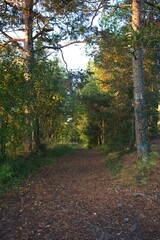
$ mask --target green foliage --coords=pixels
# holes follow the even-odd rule
[[[43,61],[38,58],[42,56],[37,55],[37,59],[35,61],[33,77],[34,81],[34,95],[36,96],[34,99],[34,103],[31,105],[34,110],[34,118],[35,120],[37,115],[39,123],[40,140],[47,141],[51,139],[56,142],[63,138],[63,129],[65,128],[65,124],[67,120],[66,107],[67,98],[66,79],[66,72],[62,67],[58,59],[50,60],[44,59]]]
[[[24,110],[23,110],[25,102],[26,97],[25,90],[26,86],[23,75],[22,64],[16,51],[14,51],[9,47],[2,51],[1,51],[0,74],[0,100],[1,98],[0,107],[0,141],[1,155],[5,155],[7,149],[11,149],[15,150],[16,146],[20,144],[24,136]]]
[[[17,159],[7,159],[2,163],[0,165],[0,194],[2,194],[6,191],[11,188],[16,187],[34,171],[38,170],[44,163],[43,161],[36,158],[32,160],[30,160],[27,158],[23,157],[19,158],[17,156]]]
[[[152,23],[153,28],[149,25],[145,25],[142,30],[141,35],[134,33],[132,34],[131,26],[125,23],[125,20],[129,21],[131,13],[129,8],[118,8],[112,12],[108,7],[106,14],[102,15],[101,24],[102,33],[101,34],[101,39],[98,43],[99,49],[95,57],[95,66],[94,73],[95,71],[94,79],[101,88],[109,94],[110,98],[110,103],[104,116],[105,128],[105,144],[109,147],[111,151],[124,150],[127,148],[133,149],[135,138],[134,124],[133,93],[132,72],[131,60],[132,54],[131,54],[134,50],[134,39],[140,38],[144,40],[145,58],[144,57],[145,82],[147,105],[147,110],[150,135],[157,134],[158,128],[157,129],[158,113],[157,109],[158,107],[158,85],[159,73],[158,69],[159,57],[156,51],[152,51],[156,46],[158,49],[157,41],[159,34],[155,32],[156,20],[155,23],[155,27]],[[92,138],[96,137],[95,133],[98,132],[98,126],[94,128],[94,131],[90,131],[94,122],[93,117],[89,124],[89,129],[88,133],[91,132]],[[153,10],[150,9],[152,17]],[[118,23],[121,19],[122,24]],[[152,39],[151,41],[146,40],[148,39]],[[149,12],[145,13],[149,15]]]
[[[91,10],[96,7],[96,3],[91,2],[86,5],[85,1],[56,1],[50,1],[36,2],[32,5],[32,1],[26,1],[27,9],[18,1],[11,5],[6,2],[0,3],[1,19],[1,30],[0,35],[1,41],[0,46],[5,48],[7,44],[15,50],[16,47],[19,52],[19,56],[22,60],[26,54],[26,61],[21,61],[21,71],[10,71],[11,66],[15,66],[19,65],[12,61],[15,56],[10,54],[8,59],[8,55],[2,65],[3,65],[7,58],[9,61],[2,78],[3,83],[8,86],[3,87],[3,97],[9,107],[8,110],[6,105],[3,106],[6,115],[1,128],[1,148],[6,155],[5,150],[11,147],[16,151],[20,144],[24,144],[26,151],[38,149],[41,141],[49,141],[54,139],[55,142],[66,138],[66,131],[61,131],[68,119],[68,105],[67,98],[68,90],[66,84],[68,80],[64,68],[60,65],[58,60],[46,60],[50,53],[43,49],[61,50],[63,43],[67,45],[69,40],[80,40],[82,36],[86,37],[89,35],[88,30],[91,21],[90,16],[95,14]],[[19,41],[17,32],[20,28],[23,33],[27,29],[26,33],[31,41],[24,41],[24,44],[18,44]],[[12,38],[9,31],[10,25],[17,36]],[[21,83],[21,79],[28,80],[23,82],[23,90],[19,87],[14,85]],[[21,119],[13,118],[13,113],[18,112]],[[11,107],[11,121],[8,112],[10,112]],[[29,22],[29,28],[24,25]],[[8,93],[11,89],[11,93],[7,99]],[[20,93],[20,97],[18,100],[18,93]],[[20,100],[20,106],[17,104]],[[7,29],[7,34],[5,33]],[[20,116],[21,111],[22,116]]]
[[[51,138],[56,142],[65,137],[62,130],[66,128],[65,124],[67,120],[67,112],[66,103],[68,100],[66,84],[66,72],[62,67],[58,59],[50,60],[45,59],[45,52],[41,51],[35,54],[35,60],[33,66],[32,79],[30,82],[26,82],[24,78],[23,65],[23,61],[19,58],[19,54],[9,47],[1,52],[0,73],[0,96],[1,100],[0,105],[0,147],[1,155],[14,155],[20,151],[23,152],[28,131],[32,132],[32,141],[36,140],[36,134],[38,133],[39,141],[45,141],[49,142]],[[30,108],[29,114],[25,115],[26,105],[28,110]],[[41,43],[37,42],[37,48],[41,46]]]
[[[28,130],[32,136],[32,142],[48,142],[52,141],[57,142],[73,141],[82,142],[86,145],[93,146],[105,144],[109,150],[123,150],[127,148],[131,148],[134,144],[134,122],[132,102],[133,96],[133,90],[131,78],[132,72],[131,59],[137,38],[143,39],[145,52],[145,82],[147,102],[147,108],[149,123],[149,130],[151,135],[157,133],[157,126],[158,114],[157,110],[158,100],[159,58],[159,51],[154,51],[159,48],[158,17],[160,13],[147,5],[143,4],[144,17],[143,22],[142,34],[133,33],[130,26],[131,11],[130,7],[120,0],[116,3],[124,6],[113,8],[108,6],[112,3],[108,2],[107,7],[100,8],[104,14],[101,14],[100,24],[99,28],[94,27],[90,24],[91,16],[96,16],[94,10],[97,9],[97,1],[91,1],[86,4],[85,0],[75,1],[68,0],[66,1],[48,1],[40,2],[40,5],[37,1],[34,5],[34,15],[32,9],[33,5],[29,1],[30,7],[30,22],[34,16],[34,28],[36,32],[33,38],[33,48],[34,56],[31,73],[31,81],[26,82],[24,78],[25,67],[20,54],[18,54],[13,47],[8,46],[5,50],[1,52],[0,73],[0,146],[1,154],[11,153],[12,154],[23,148]],[[55,50],[60,47],[63,41],[74,40],[80,40],[82,36],[88,43],[92,43],[93,34],[98,46],[96,53],[93,66],[88,71],[90,75],[84,74],[79,71],[78,78],[72,79],[73,72],[68,75],[57,59],[51,60],[46,59],[48,52],[44,50],[46,46]],[[0,6],[2,14],[1,21],[2,35],[5,41],[9,40],[2,33],[11,25],[14,30],[19,29],[25,29],[24,24],[24,13],[23,9],[18,2],[8,8],[5,2]],[[29,111],[28,115],[24,114],[24,110],[26,106]],[[29,33],[32,34],[32,26]],[[14,14],[15,7],[17,10]],[[92,29],[91,33],[88,29]]]
[[[101,41],[99,43],[99,50],[96,55],[94,63],[90,70],[90,71],[94,73],[89,79],[89,83],[82,89],[82,99],[87,111],[88,124],[84,130],[84,133],[89,137],[89,145],[93,146],[106,144],[110,151],[124,150],[132,147],[134,140],[133,106],[132,108],[133,88],[131,78],[131,57],[127,50],[122,45],[126,43],[121,34],[117,33],[111,33],[107,32],[108,38],[103,37],[104,32],[103,32]],[[121,53],[123,48],[123,54]]]

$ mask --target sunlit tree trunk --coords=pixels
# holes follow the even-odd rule
[[[27,83],[28,88],[26,89],[27,93],[27,100],[25,110],[26,132],[26,136],[25,151],[32,151],[32,119],[31,114],[32,116],[31,107],[31,102],[32,100],[30,96],[30,92],[32,83],[32,69],[34,56],[33,51],[33,41],[32,37],[33,33],[33,17],[32,19],[33,11],[33,7],[32,0],[24,0],[23,5],[23,9],[24,15],[23,13],[24,27],[24,64],[25,70],[24,68],[25,76],[25,80],[26,80],[28,84]]]
[[[104,145],[105,143],[105,121],[103,116],[102,114],[101,125],[101,144]]]
[[[34,56],[33,51],[33,0],[25,0],[24,3],[24,23],[24,55],[26,63],[26,80],[30,80],[31,78],[31,74]]]
[[[28,100],[26,108],[27,108],[26,112],[27,112],[26,116],[27,122],[27,144],[29,149],[27,150],[32,151],[33,149],[33,141],[35,141],[36,149],[37,150],[39,150],[40,143],[39,130],[39,120],[38,116],[35,112],[36,93],[34,87],[33,73],[34,59],[33,37],[33,0],[25,0],[23,5],[24,11],[24,48],[25,68],[25,78],[28,83],[28,87],[31,91],[32,92],[28,92]]]
[[[142,1],[140,0],[132,0],[132,24],[134,40],[134,50],[132,58],[133,72],[134,95],[134,99],[135,121],[135,131],[136,135],[137,153],[139,159],[140,157],[145,164],[147,160],[147,155],[150,150],[149,138],[148,133],[148,126],[146,112],[145,96],[144,91],[144,80],[143,59],[143,47],[141,37],[141,7]]]

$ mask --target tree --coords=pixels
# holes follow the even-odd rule
[[[112,70],[113,75],[119,75],[119,79],[121,74],[118,69],[122,69],[120,66],[124,63],[124,58],[122,62],[121,56],[123,51],[123,55],[131,61],[130,57],[132,52],[132,64],[133,70],[134,94],[136,100],[137,98],[137,91],[141,99],[135,104],[133,104],[135,108],[136,122],[135,126],[136,130],[136,137],[141,139],[140,147],[137,143],[137,153],[138,157],[145,159],[145,158],[150,150],[148,132],[148,120],[146,116],[146,111],[148,112],[150,133],[153,133],[153,127],[156,134],[157,128],[157,113],[156,111],[158,99],[156,96],[158,96],[157,85],[158,73],[152,71],[156,69],[157,62],[158,60],[156,56],[152,55],[152,60],[151,59],[151,55],[148,50],[146,42],[144,48],[142,44],[142,40],[147,39],[147,42],[151,42],[150,47],[154,53],[156,47],[158,50],[158,46],[159,45],[155,44],[158,35],[156,31],[153,38],[153,25],[158,27],[157,14],[156,16],[155,11],[149,9],[156,5],[154,4],[150,6],[143,4],[143,16],[137,14],[138,7],[133,4],[132,6],[134,9],[131,14],[131,4],[125,4],[129,1],[118,1],[118,4],[114,5],[107,4],[107,10],[105,4],[104,6],[103,15],[101,23],[101,28],[100,37],[98,40],[98,44],[100,47],[101,39],[106,42],[103,45],[106,47],[101,47],[100,54],[101,56],[105,55],[106,51],[110,53],[106,56],[106,60],[111,54],[110,48],[111,49],[109,41],[114,41],[114,46],[112,50],[114,54],[114,47],[118,52],[118,46],[120,47],[120,56],[119,58],[121,62],[117,64],[113,59],[112,64],[112,69],[114,69],[114,74]],[[106,72],[104,76],[99,68],[99,74],[101,74],[105,83],[105,77],[111,63],[106,64]],[[139,22],[137,24],[137,17],[143,18],[143,24],[138,26]],[[146,27],[146,22],[153,23],[149,35],[148,23]],[[118,36],[119,40],[118,45],[116,39],[111,37],[112,32],[116,37]],[[145,64],[144,66],[143,60],[143,49],[145,49]],[[144,96],[146,90],[147,102],[147,111]],[[130,28],[129,22],[132,17],[132,31]],[[145,84],[144,81],[144,67],[145,67],[145,80]],[[131,65],[128,61],[127,66]],[[138,4],[139,2],[135,1],[134,3]],[[125,78],[129,79],[126,74]],[[152,83],[151,84],[151,79],[154,79]],[[124,82],[124,84],[128,84],[128,82]],[[120,89],[122,85],[119,85],[119,89]],[[96,63],[99,61],[96,59]],[[148,18],[148,13],[150,15]],[[127,107],[130,109],[130,106]],[[144,147],[142,144],[143,141]],[[150,63],[152,62],[152,66]],[[118,80],[117,84],[118,87]]]
[[[106,119],[108,116],[108,111],[107,111],[110,105],[111,99],[111,98],[107,92],[104,92],[100,89],[93,76],[89,77],[89,81],[83,89],[81,93],[81,100],[84,105],[86,109],[86,116],[88,121],[86,126],[84,130],[84,133],[88,136],[89,142],[88,141],[89,146],[96,146],[105,145],[106,143]]]
[[[134,83],[134,96],[135,118],[135,128],[137,143],[137,153],[138,157],[142,158],[144,162],[150,149],[149,139],[148,134],[148,123],[146,115],[146,110],[145,95],[148,97],[147,95],[150,90],[150,96],[152,95],[150,89],[146,85],[151,86],[149,82],[144,81],[144,71],[143,52],[144,48],[142,43],[145,37],[146,38],[152,39],[147,32],[146,22],[154,22],[154,25],[158,26],[157,16],[153,10],[153,8],[159,9],[159,5],[154,3],[154,1],[136,1],[132,1],[132,14],[131,11],[131,6],[129,1],[118,1],[118,5],[108,5],[108,9],[104,10],[106,14],[104,18],[104,22],[108,28],[110,32],[115,32],[120,33],[122,29],[128,29],[128,31],[124,32],[122,37],[125,41],[124,42],[124,47],[128,48],[132,54],[133,81]],[[153,122],[152,127],[156,125],[157,118],[156,115],[156,110],[152,103],[148,101],[150,99],[147,99],[147,110],[149,114],[149,120]],[[102,27],[102,34],[106,35],[106,39],[110,37],[104,32]],[[132,17],[132,30],[130,27],[129,22]],[[154,58],[154,69],[156,64],[156,58]],[[156,97],[156,88],[154,85],[154,92]],[[149,67],[151,70],[151,67],[145,66],[145,71]],[[145,64],[147,63],[146,54],[145,56]],[[141,7],[143,7],[143,16],[141,11]],[[152,12],[152,14],[147,18],[146,16]],[[155,35],[155,40],[157,37],[157,32]],[[152,49],[156,48],[152,44]],[[147,3],[142,5],[142,2]],[[144,93],[147,89],[148,92]],[[150,120],[154,118],[154,121]],[[141,22],[143,18],[143,23]],[[149,53],[147,49],[147,54]],[[156,77],[157,80],[157,74]]]
[[[98,11],[103,5],[103,1],[97,4],[97,0],[92,2],[80,0],[76,2],[72,0],[62,1],[42,1],[40,2],[36,0],[6,0],[0,4],[1,15],[0,20],[1,26],[0,31],[3,41],[0,46],[3,47],[10,44],[18,49],[22,54],[24,60],[25,78],[28,84],[27,88],[29,97],[26,103],[24,111],[26,114],[26,120],[27,138],[26,145],[29,150],[33,149],[32,142],[33,135],[36,143],[36,147],[38,150],[40,143],[40,139],[38,139],[39,125],[38,116],[33,120],[34,105],[34,101],[36,101],[36,93],[33,92],[34,86],[33,78],[34,60],[34,56],[36,52],[43,49],[54,50],[60,50],[63,58],[62,48],[67,46],[76,42],[82,42],[82,38],[88,40],[91,33],[87,29],[93,29],[93,21]],[[37,41],[41,41],[42,45],[38,48],[34,49]],[[24,33],[24,37],[18,37],[19,31]],[[11,35],[10,30],[15,33],[16,37]]]
[[[102,34],[101,39],[98,43],[99,48],[95,57],[94,62],[94,66],[92,69],[94,81],[95,81],[105,102],[105,95],[109,95],[109,103],[103,115],[105,124],[105,143],[107,147],[111,150],[119,150],[123,151],[127,149],[132,148],[133,150],[134,140],[133,109],[132,104],[133,92],[133,88],[131,78],[131,54],[125,46],[126,44],[126,39],[122,36],[124,36],[124,29],[118,32],[111,32],[107,29],[108,30],[103,30]]]
[[[98,1],[84,1],[80,0],[75,2],[71,0],[63,1],[44,1],[40,3],[35,0],[26,0],[22,1],[12,0],[7,0],[0,4],[1,12],[1,26],[0,30],[3,42],[1,46],[5,47],[8,43],[20,50],[24,61],[25,77],[27,84],[28,93],[25,108],[29,139],[31,144],[32,137],[34,132],[35,139],[37,147],[41,144],[38,138],[39,126],[39,118],[33,114],[35,111],[35,106],[34,102],[37,102],[37,94],[34,85],[34,73],[35,56],[36,52],[46,49],[59,50],[62,52],[63,47],[64,47],[75,42],[81,42],[82,36],[87,42],[91,42],[92,35],[99,39],[105,31],[98,31],[98,29],[93,27],[93,22],[99,10],[103,9],[108,16],[107,21],[113,22],[111,25],[113,31],[117,26],[116,33],[118,33],[124,23],[120,20],[125,18],[129,21],[131,13],[128,9],[131,5],[126,1],[118,1],[117,5],[112,5],[110,1]],[[136,1],[132,0],[132,25],[133,29],[132,34],[133,72],[135,95],[135,123],[136,128],[137,148],[138,156],[143,158],[145,162],[146,154],[149,150],[149,143],[147,129],[146,111],[144,97],[144,88],[142,52],[142,34],[140,20],[141,15],[140,10],[141,1]],[[20,30],[24,32],[24,37],[22,38],[12,37],[9,33],[11,27],[15,33]],[[119,19],[117,25],[115,24],[113,15],[111,13],[110,9],[115,9],[112,12],[116,13]],[[149,1],[143,1],[151,7],[155,7],[159,10],[159,5]],[[35,48],[37,40],[42,42],[41,46]],[[125,10],[126,16],[121,13],[121,9]]]
[[[149,126],[148,124],[149,130],[149,132],[150,136],[154,135],[158,133],[158,124],[157,124],[159,120],[158,115],[159,93],[159,78],[160,74],[159,69],[159,59],[160,55],[159,46],[160,33],[159,28],[160,30],[159,21],[159,9],[154,7],[155,6],[151,5],[146,4],[145,6],[144,4],[143,17],[143,22],[142,27],[143,37],[144,59],[144,74],[145,80],[146,100],[147,114],[148,118]]]
[[[141,26],[142,28],[141,21],[141,7],[142,1],[132,0],[132,23],[134,42],[134,49],[132,59],[133,72],[134,94],[134,99],[135,121],[135,130],[136,134],[137,152],[138,157],[141,158],[144,163],[147,161],[147,155],[150,150],[150,146],[148,132],[148,124],[147,120],[146,111],[144,83],[144,77],[143,56],[143,48],[141,36]]]
[[[26,90],[28,87],[28,83],[25,79],[24,74],[23,62],[21,60],[20,55],[16,50],[7,45],[5,49],[1,50],[0,71],[0,122],[0,147],[1,155],[4,156],[9,153],[12,154],[23,150],[22,145],[26,138],[27,133],[25,127],[27,121],[24,111],[28,99],[32,96],[33,91],[36,95],[31,107],[35,110],[32,113],[32,119],[36,119],[38,116],[39,122],[39,132],[35,133],[35,137],[37,133],[41,143],[48,143],[51,141],[60,141],[62,135],[60,132],[64,127],[67,120],[66,108],[67,96],[67,92],[66,83],[67,75],[65,70],[62,66],[58,59],[48,60],[45,57],[46,51],[42,50],[36,53],[34,59],[34,65],[32,77],[34,83],[29,96]]]
[[[19,60],[19,54],[9,46],[5,50],[1,51],[0,72],[0,100],[1,98],[0,105],[0,134],[1,156],[5,156],[8,150],[12,150],[12,152],[16,152],[16,148],[21,145],[21,144],[25,138],[25,130],[24,111],[23,111],[26,99],[26,82],[23,75],[24,74],[22,64]]]
[[[59,129],[62,130],[64,125],[67,121],[66,106],[67,98],[66,77],[66,73],[64,69],[58,59],[50,60],[43,58],[44,50],[40,53],[39,51],[35,57],[34,72],[33,76],[34,80],[34,91],[36,95],[36,100],[34,103],[34,118],[39,118],[39,130],[37,139],[39,139],[43,142],[49,142],[51,138],[53,141],[59,141],[61,133],[60,135]]]

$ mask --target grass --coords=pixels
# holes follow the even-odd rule
[[[123,166],[122,162],[121,161],[121,156],[120,152],[113,152],[109,154],[108,155],[106,161],[106,166],[107,168],[110,172],[112,176],[115,176],[122,170]]]
[[[134,176],[137,182],[142,185],[147,185],[149,178],[152,174],[152,170],[153,168],[156,164],[159,157],[158,153],[154,152],[152,152],[148,154],[147,164],[143,164],[143,162],[139,160],[137,161],[136,162],[137,173]]]
[[[148,156],[148,159],[146,164],[142,164],[144,163],[142,161],[137,159],[135,153],[133,153],[122,155],[118,152],[115,152],[108,154],[106,161],[106,166],[114,180],[114,184],[121,186],[144,186],[148,185],[152,175],[154,167],[158,164],[159,155],[155,152],[151,152]]]
[[[66,154],[72,153],[76,147],[74,146],[76,145],[68,144],[54,144],[56,145],[52,145],[48,150],[48,155],[54,157],[58,157],[62,156]]]
[[[62,156],[66,154],[72,153],[74,151],[75,147],[70,144],[56,144],[51,147],[47,150],[46,150],[45,154],[34,155],[29,157],[22,156],[15,159],[7,158],[2,162],[1,160],[0,165],[0,196],[10,189],[17,187],[31,174],[37,171],[42,167],[46,166],[50,164],[54,164],[57,159]]]

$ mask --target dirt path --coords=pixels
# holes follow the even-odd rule
[[[160,239],[160,206],[144,197],[135,197],[135,193],[133,189],[129,188],[119,189],[113,186],[110,178],[105,167],[102,153],[92,150],[79,150],[72,155],[59,160],[56,166],[41,170],[36,176],[30,178],[20,189],[10,193],[2,200],[0,211],[0,239],[3,240],[96,240],[156,240]]]

